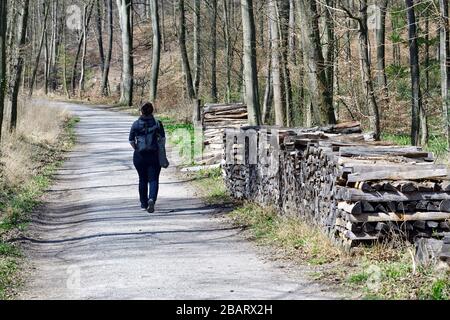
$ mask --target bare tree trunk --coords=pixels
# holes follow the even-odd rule
[[[336,62],[335,60],[334,67],[333,92],[334,96],[340,96],[341,92],[340,88],[340,66],[338,61],[339,59],[339,53],[341,49],[340,40],[339,42],[339,37],[335,35],[335,41],[334,39],[335,47],[335,56]],[[340,120],[340,111],[341,101],[338,99],[334,99],[334,108],[336,120],[338,123]]]
[[[199,94],[201,75],[201,48],[200,44],[201,34],[201,0],[194,0],[194,51],[193,55],[194,65],[194,86],[195,96],[198,98]]]
[[[68,89],[67,80],[67,56],[66,45],[67,41],[66,36],[66,28],[65,25],[62,29],[63,45],[62,51],[63,49],[63,80],[62,78],[63,84],[63,89],[67,99],[70,99],[70,94]],[[66,6],[64,2],[63,7],[64,13],[66,9]]]
[[[84,7],[83,15],[82,19],[83,37],[83,45],[81,61],[81,73],[79,83],[79,96],[81,99],[85,89],[84,85],[85,83],[85,70],[87,50],[87,46],[89,27],[90,18],[92,14],[95,3],[93,3],[89,6],[87,3]]]
[[[425,31],[424,29],[425,35],[425,90],[426,94],[422,96],[422,106],[420,114],[421,134],[421,145],[426,146],[429,140],[429,130],[427,112],[428,101],[430,89],[430,31],[429,27],[430,23],[430,10],[426,9],[423,13],[425,17]]]
[[[269,5],[270,15],[269,13],[269,18],[271,22],[271,31],[272,53],[271,57],[272,63],[272,70],[273,88],[274,96],[275,124],[279,126],[285,126],[285,110],[284,91],[283,80],[281,72],[281,53],[282,49],[281,38],[281,31],[279,27],[279,18],[277,5],[276,0],[270,0]]]
[[[29,91],[30,98],[33,94],[34,87],[36,79],[38,69],[42,50],[44,43],[45,33],[46,35],[47,29],[47,21],[49,13],[49,5],[44,2],[44,20],[43,22],[41,36],[34,65],[32,75]]]
[[[352,27],[353,21],[351,20],[347,20],[345,24],[346,30],[345,34],[346,46],[345,44],[346,51],[345,49],[346,60],[348,63],[351,62],[352,58],[352,45],[351,47],[352,41]],[[346,3],[349,8],[353,8],[352,0],[347,0],[347,3]]]
[[[262,118],[262,124],[268,124],[269,119],[273,102],[273,83],[272,76],[271,63],[271,59],[267,59],[269,67],[268,68],[266,72],[266,84],[265,88],[263,105]]]
[[[359,9],[360,15],[356,18],[348,8],[344,8],[348,16],[358,22],[359,28],[358,27],[359,39],[359,46],[361,69],[361,76],[362,86],[364,90],[366,99],[369,109],[370,116],[369,117],[371,130],[373,130],[375,135],[375,139],[379,140],[381,136],[380,119],[378,106],[374,90],[374,84],[372,78],[372,69],[370,61],[369,43],[368,34],[368,28],[367,23],[368,19],[367,8],[367,0],[361,0]]]
[[[261,13],[257,14],[258,26],[259,24],[258,30],[256,30],[257,34],[257,36],[260,48],[265,51],[264,27],[265,21],[267,20],[265,15]],[[258,8],[258,11],[262,11],[262,9],[265,5],[264,1],[260,6],[261,9]]]
[[[76,54],[74,60],[72,68],[71,81],[71,88],[72,96],[76,95],[75,94],[76,82],[76,78],[78,69],[78,65],[79,57],[81,53],[82,46],[84,41],[84,36],[82,32],[79,37]]]
[[[96,0],[96,19],[97,39],[98,46],[100,61],[100,66],[102,74],[104,73],[105,63],[105,58],[103,42],[103,35],[102,16],[103,16],[102,12],[102,8],[100,2],[100,0]]]
[[[386,48],[386,18],[389,0],[382,0],[380,4],[380,25],[376,29],[377,56],[377,80],[378,88],[382,90],[384,97],[385,103],[389,99],[388,94],[388,90],[386,70],[386,60],[385,56]]]
[[[423,101],[421,107],[420,112],[420,143],[423,147],[424,146],[428,145],[429,137],[429,131],[428,118]]]
[[[49,79],[50,59],[50,50],[48,40],[48,28],[44,36],[44,47],[45,65],[44,70],[44,91],[45,95],[48,95],[48,83]]]
[[[375,134],[375,139],[379,141],[381,134],[379,111],[377,101],[375,95],[372,77],[372,70],[370,60],[369,41],[368,37],[367,16],[367,0],[360,0],[360,9],[361,15],[359,19],[359,39],[361,62],[361,66],[363,86],[369,107],[370,117],[370,125]]]
[[[52,27],[53,25],[52,40],[52,53],[50,63],[49,77],[50,81],[50,87],[53,92],[57,90],[57,64],[59,56],[60,50],[60,41],[61,37],[60,28],[65,26],[61,26],[59,22],[58,8],[59,8],[59,0],[54,0],[53,2]]]
[[[449,10],[448,4],[448,0],[439,0],[440,6],[442,24],[440,30],[440,53],[441,75],[441,87],[443,106],[444,132],[447,137],[448,144],[450,147],[450,31],[448,10]]]
[[[25,68],[27,76],[27,82],[28,90],[31,86],[30,83],[33,67],[33,60],[36,54],[37,49],[38,33],[37,21],[39,14],[39,6],[33,6],[29,9],[31,10],[30,17],[30,24],[29,22],[31,48],[28,51],[28,59],[26,59],[26,64],[27,62],[29,67]],[[20,90],[25,91],[25,82]]]
[[[110,67],[112,56],[114,34],[113,15],[113,7],[112,0],[106,0],[107,8],[107,14],[108,36],[108,48],[105,60],[104,70],[103,70],[101,90],[103,96],[108,96],[110,92],[109,89],[109,77]]]
[[[10,130],[13,131],[16,127],[17,123],[18,111],[18,100],[21,76],[22,76],[24,60],[23,56],[23,52],[26,42],[26,34],[29,12],[29,6],[30,0],[25,0],[20,4],[22,4],[21,15],[18,27],[16,55],[15,59],[13,75],[11,79],[9,97],[10,95],[11,115],[10,126]]]
[[[272,59],[268,58],[266,64],[266,82],[264,96],[262,114],[262,124],[268,124],[270,114],[273,101],[273,91],[272,68]],[[272,39],[271,28],[271,22],[269,18],[267,22],[268,23],[267,34],[267,39]],[[268,40],[268,49],[267,47],[268,56],[271,57],[272,55],[272,42]]]
[[[415,145],[419,145],[420,121],[420,114],[422,107],[422,99],[420,85],[419,53],[417,38],[417,28],[414,7],[414,0],[405,0],[408,14],[408,32],[410,52],[411,79],[412,83],[412,107],[411,111],[412,116],[411,131],[411,144]]]
[[[231,83],[231,71],[232,67],[231,62],[232,56],[232,47],[230,35],[230,22],[229,11],[228,0],[223,0],[223,8],[224,30],[225,53],[226,75],[226,99],[227,103],[231,103],[231,90],[232,92]]]
[[[290,63],[296,65],[296,18],[295,11],[296,5],[295,0],[289,0],[289,14],[288,41],[288,54]]]
[[[151,15],[153,34],[153,45],[152,68],[152,72],[150,86],[150,101],[155,103],[157,96],[158,81],[160,64],[161,42],[161,37],[159,19],[158,0],[150,0],[150,5]]]
[[[393,64],[397,66],[401,65],[401,32],[402,32],[398,22],[397,13],[391,15],[391,25],[392,33],[391,38],[392,36],[393,54]]]
[[[4,107],[5,94],[6,80],[6,43],[7,32],[8,6],[8,2],[8,0],[0,1],[0,143],[1,143],[3,123]]]
[[[428,93],[430,89],[430,69],[429,71],[431,55],[430,54],[430,14],[429,10],[426,11],[425,26],[425,70],[426,68],[425,75],[425,91]],[[424,100],[424,104],[426,104],[425,101],[425,97]]]
[[[8,33],[7,41],[8,45],[7,46],[7,51],[6,56],[8,60],[7,61],[7,72],[8,80],[12,74],[11,69],[12,65],[13,67],[13,61],[14,52],[15,48],[14,43],[16,40],[16,30],[15,28],[17,24],[18,12],[17,5],[18,1],[13,1],[12,3],[10,2],[11,7],[9,11],[10,15],[9,19],[10,23],[8,23],[8,28],[7,35]]]
[[[177,22],[178,24],[178,19],[174,18],[178,16],[177,13],[179,6],[179,1],[177,0],[173,0],[172,3],[172,13],[173,17],[172,22],[173,30],[176,30],[176,34],[178,35],[179,29]],[[184,4],[183,2],[183,6],[184,8]],[[164,0],[163,1],[164,3]]]
[[[217,103],[218,98],[217,89],[217,0],[211,0],[211,49],[210,47],[211,57],[211,99],[213,103]]]
[[[305,58],[306,58],[305,65],[307,75],[309,100],[312,106],[312,118],[315,125],[321,125],[329,123],[334,124],[336,120],[334,112],[333,101],[330,90],[329,79],[327,79],[327,73],[320,39],[319,20],[319,16],[316,2],[307,0],[299,0],[299,9],[302,19],[303,43]]]
[[[254,17],[252,0],[242,0],[241,3],[242,16],[243,38],[244,50],[243,65],[244,69],[243,71],[245,86],[245,101],[247,105],[249,117],[249,125],[260,125],[261,123],[260,107],[259,102],[259,95],[256,58],[256,38]]]
[[[280,34],[281,44],[281,67],[283,82],[283,86],[285,113],[285,123],[288,127],[292,126],[294,114],[293,109],[292,94],[292,90],[291,75],[289,65],[290,58],[289,45],[290,32],[289,28],[291,7],[288,1],[280,1],[280,7],[278,11],[278,22]]]
[[[189,60],[186,45],[186,30],[185,11],[184,0],[177,0],[178,2],[179,26],[178,37],[184,73],[185,77],[187,94],[190,100],[194,100],[196,96],[194,88]]]
[[[335,57],[336,59],[335,52],[336,43],[335,38],[335,25],[334,23],[335,19],[333,10],[335,5],[335,0],[326,0],[327,8],[324,9],[325,13],[325,25],[327,42],[326,51],[326,62],[325,62],[327,81],[328,87],[328,91],[331,98],[331,103],[334,107],[334,73]]]
[[[133,100],[133,86],[134,66],[133,53],[132,16],[133,13],[132,8],[132,0],[116,0],[119,11],[120,24],[122,33],[121,39],[122,41],[122,57],[123,61],[122,70],[121,96],[120,103],[121,105],[132,106]]]
[[[167,51],[166,42],[165,22],[165,8],[164,4],[165,0],[159,0],[161,1],[160,5],[161,11],[161,39],[163,51],[165,52]]]

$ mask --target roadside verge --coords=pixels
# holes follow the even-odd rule
[[[20,237],[26,230],[30,217],[30,213],[38,207],[46,191],[51,184],[55,173],[64,161],[65,153],[71,150],[76,143],[75,130],[75,125],[79,121],[64,110],[60,110],[42,105],[27,105],[18,124],[15,132],[3,138],[1,147],[0,168],[0,300],[13,299],[17,288],[22,282],[21,270],[23,270],[25,259],[19,246],[10,243],[11,239]]]

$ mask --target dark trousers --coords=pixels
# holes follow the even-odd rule
[[[139,177],[139,191],[141,204],[147,207],[149,199],[157,201],[159,189],[159,181],[161,169],[157,152],[151,152],[143,154],[135,152],[134,157],[134,165],[138,173]]]

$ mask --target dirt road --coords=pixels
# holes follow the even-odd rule
[[[77,128],[78,144],[56,176],[56,181],[46,197],[45,207],[33,219],[27,237],[23,241],[26,254],[34,267],[19,298],[24,299],[326,299],[339,297],[327,289],[308,280],[301,270],[294,271],[262,257],[255,251],[254,247],[239,235],[240,230],[228,227],[215,218],[213,210],[207,207],[197,198],[188,182],[178,179],[174,167],[163,172],[160,202],[154,215],[140,211],[138,199],[137,176],[132,165],[132,154],[128,141],[128,133],[134,118],[128,115],[74,104],[51,102],[55,107],[66,108],[82,119]]]

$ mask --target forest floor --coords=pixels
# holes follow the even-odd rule
[[[163,172],[157,212],[153,215],[140,211],[137,188],[137,176],[132,164],[132,153],[127,140],[129,128],[135,118],[129,115],[72,103],[52,102],[52,105],[70,110],[80,121],[76,128],[78,143],[54,178],[55,182],[44,198],[44,205],[34,215],[25,235],[14,242],[21,244],[29,264],[26,273],[27,280],[18,297],[22,299],[313,299],[339,299],[351,297],[342,291],[312,280],[310,268],[274,258],[246,239],[240,227],[223,223],[223,211],[204,202],[189,179],[180,176],[175,166]],[[172,162],[177,163],[176,152],[169,152]]]
[[[22,101],[19,106],[22,110],[15,132],[4,135],[0,149],[0,300],[13,298],[17,288],[22,281],[21,272],[23,265],[24,257],[19,247],[9,241],[20,236],[27,227],[29,220],[29,213],[39,206],[41,198],[52,182],[52,177],[64,160],[64,156],[75,144],[74,126],[78,123],[76,117],[72,117],[61,109],[55,109],[42,105],[27,105],[24,110]]]
[[[294,216],[280,216],[276,210],[269,207],[264,208],[250,202],[236,202],[229,197],[219,169],[208,169],[197,172],[184,174],[191,179],[205,202],[223,209],[227,213],[222,216],[222,221],[230,226],[242,228],[242,235],[272,259],[281,261],[305,270],[310,270],[309,276],[324,285],[352,292],[352,298],[390,300],[394,299],[446,300],[450,299],[450,270],[446,264],[419,266],[414,263],[414,244],[408,243],[399,235],[390,241],[378,243],[371,246],[361,246],[353,248],[350,252],[344,251],[318,228],[311,225]]]

